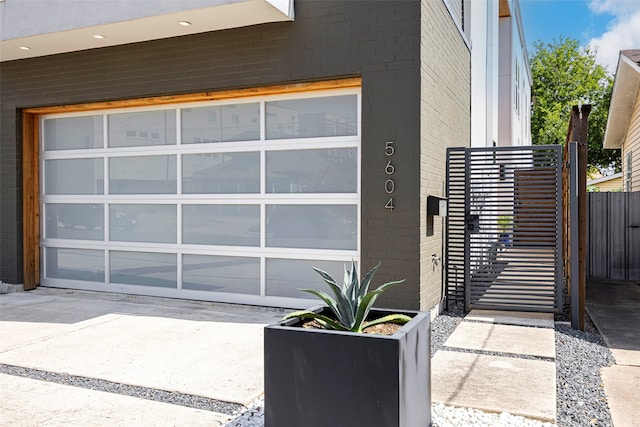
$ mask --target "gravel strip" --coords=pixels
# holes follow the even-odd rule
[[[79,376],[52,372],[3,364],[0,364],[0,373],[71,386],[129,396],[155,401],[215,412],[233,416],[238,414],[247,408],[239,404],[221,401],[205,397],[138,386],[133,386],[100,379]]]
[[[556,322],[555,335],[556,339],[557,401],[557,422],[559,426],[613,426],[599,370],[603,367],[609,366],[615,363],[610,351],[604,341],[588,318],[586,319],[584,332],[572,329],[569,323]]]
[[[572,329],[566,321],[555,322],[557,398],[557,425],[562,427],[595,426],[613,426],[599,371],[603,367],[609,366],[615,363],[611,353],[591,321],[586,317],[584,332]],[[227,423],[225,427],[264,427],[264,397],[260,397],[248,409],[238,404],[192,395],[149,388],[122,384],[104,380],[0,364],[0,373],[118,394],[216,412],[237,417]],[[457,408],[436,403],[432,407],[432,427],[465,427],[469,426],[484,427],[504,426],[517,427],[550,427],[555,425],[505,413],[493,414],[469,408]],[[444,347],[444,343],[463,319],[462,308],[455,306],[431,322],[431,356]]]
[[[432,427],[494,427],[498,426],[511,427],[554,427],[612,426],[610,415],[599,372],[600,367],[610,366],[614,361],[609,350],[593,325],[587,317],[585,332],[574,330],[564,322],[555,322],[557,385],[557,424],[530,419],[506,413],[497,414],[485,412],[470,408],[457,408],[438,403],[432,404]],[[444,347],[444,343],[463,319],[462,307],[455,306],[435,319],[431,324],[431,356]],[[262,397],[235,419],[226,424],[226,427],[264,427],[264,398]]]

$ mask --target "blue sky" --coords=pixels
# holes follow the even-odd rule
[[[640,0],[519,0],[527,45],[530,55],[534,50],[533,45],[535,41],[551,42],[562,37],[569,37],[578,40],[581,45],[598,49],[597,60],[613,73],[616,68],[619,50],[635,48],[640,49]]]

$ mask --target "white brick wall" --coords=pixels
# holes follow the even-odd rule
[[[422,0],[421,17],[422,22],[421,35],[421,134],[420,243],[420,306],[422,310],[430,309],[440,302],[442,293],[442,261],[434,269],[431,260],[432,253],[443,258],[443,219],[439,216],[434,218],[434,234],[427,237],[426,210],[426,200],[428,195],[444,197],[445,193],[446,165],[446,147],[470,146],[471,128],[470,103],[471,55],[463,36],[452,20],[442,0]]]

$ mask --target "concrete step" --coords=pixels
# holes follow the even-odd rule
[[[487,352],[495,352],[533,356],[555,359],[555,338],[553,329],[496,324],[483,322],[470,322],[466,320],[461,322],[445,343],[445,347],[450,347],[471,350],[479,350]]]
[[[442,402],[446,405],[474,408],[489,412],[506,412],[516,415],[552,422],[556,421],[556,371],[555,362],[508,357],[440,350],[432,359],[432,400]]]
[[[541,327],[548,328],[554,328],[554,317],[553,313],[538,313],[528,312],[506,311],[480,310],[472,310],[465,318],[465,320],[482,321],[492,323],[513,325]]]

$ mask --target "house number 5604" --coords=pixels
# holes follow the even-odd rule
[[[395,189],[395,183],[392,177],[395,171],[395,167],[392,163],[392,158],[395,152],[394,141],[387,141],[385,145],[385,155],[389,158],[387,163],[385,167],[385,173],[389,178],[385,182],[385,192],[390,195],[392,195]],[[391,196],[387,201],[385,205],[385,209],[393,210],[395,206],[394,205],[393,197]]]

